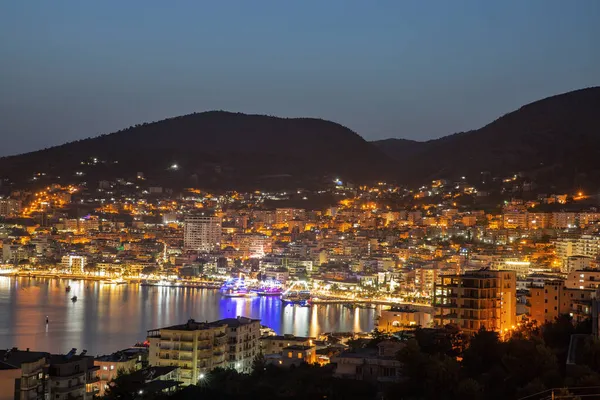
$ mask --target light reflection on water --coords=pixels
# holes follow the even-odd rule
[[[261,319],[263,324],[270,327],[280,334],[288,333],[304,336],[315,336],[319,333],[337,331],[371,331],[378,311],[370,309],[350,309],[341,305],[321,305],[309,307],[284,306],[277,297],[257,297],[246,299],[221,297],[216,290],[184,288],[150,287],[136,284],[112,285],[89,281],[70,281],[71,293],[64,291],[68,281],[53,279],[0,277],[0,349],[14,347],[53,352],[68,352],[71,348],[86,349],[91,355],[108,353],[130,346],[145,339],[147,330],[185,322],[191,317],[199,321],[209,321],[241,315]],[[74,294],[79,298],[75,303],[70,300]],[[46,316],[50,322],[46,328]]]

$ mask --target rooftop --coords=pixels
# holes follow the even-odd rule
[[[314,348],[314,346],[295,345],[291,345],[293,346],[289,346],[282,349],[285,350],[289,350],[304,351],[309,350],[312,348]]]
[[[104,355],[96,357],[94,361],[107,362],[123,362],[128,361],[133,359],[137,359],[137,352],[129,352],[126,350],[122,351],[119,351],[108,355]]]
[[[261,337],[260,340],[272,340],[291,341],[302,341],[315,340],[315,338],[313,337],[303,337],[291,335],[285,334],[287,335],[281,335],[271,336]]]
[[[256,322],[260,323],[261,319],[253,319],[245,317],[239,316],[236,318],[229,318],[223,319],[210,323],[211,324],[226,325],[229,327],[239,327],[243,325],[247,325],[251,323]]]
[[[14,369],[21,368],[21,364],[31,363],[39,360],[43,358],[47,358],[49,355],[49,353],[24,350],[20,350],[16,348],[12,348],[14,349],[0,350],[0,369]]]
[[[224,324],[219,324],[218,321],[209,323],[208,321],[204,322],[198,322],[193,319],[189,319],[186,323],[177,325],[170,326],[168,327],[158,328],[158,330],[167,330],[186,331],[190,331],[205,330],[213,328],[219,326],[226,325]],[[151,330],[154,331],[156,330]]]

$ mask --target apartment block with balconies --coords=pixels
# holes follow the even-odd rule
[[[260,320],[237,316],[237,318],[229,318],[216,321],[215,324],[224,324],[227,326],[228,346],[228,367],[233,368],[240,372],[248,373],[252,371],[252,366],[254,359],[260,352]]]
[[[45,400],[48,392],[46,370],[46,361],[48,353],[25,350],[21,350],[14,348],[0,351],[0,400]]]
[[[442,326],[453,323],[466,333],[474,334],[481,328],[501,332],[505,332],[513,328],[516,324],[516,273],[512,271],[493,271],[485,269],[460,275],[448,275],[440,277],[440,283],[435,285],[434,294],[434,323],[438,326]]]
[[[98,394],[98,384],[99,379],[97,375],[99,367],[94,365],[94,357],[85,355],[85,351],[80,354],[76,354],[76,349],[72,349],[67,355],[50,355],[48,360],[49,364],[48,371],[49,376],[48,381],[49,395],[51,400],[66,400],[77,399],[86,400],[91,399]]]
[[[149,351],[149,365],[154,366],[172,366],[179,367],[180,371],[179,379],[185,385],[196,384],[208,372],[215,368],[220,367],[224,368],[228,366],[227,324],[216,322],[211,323],[205,322],[200,322],[190,319],[187,323],[148,331]]]

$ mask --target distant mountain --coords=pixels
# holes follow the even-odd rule
[[[469,181],[476,183],[485,171],[487,176],[508,176],[519,172],[550,188],[600,188],[600,86],[550,97],[527,105],[502,117],[482,128],[423,142],[400,139],[389,139],[370,143],[346,127],[329,121],[307,118],[283,118],[216,111],[193,114],[135,126],[118,132],[78,141],[22,155],[0,158],[0,178],[8,178],[18,186],[30,182],[36,173],[45,173],[36,177],[36,183],[87,181],[93,185],[100,180],[122,178],[133,180],[138,172],[143,172],[148,184],[176,187],[189,186],[228,189],[314,186],[337,176],[357,182],[366,182],[378,179],[394,179],[401,183],[420,184],[434,179],[467,176]]]
[[[402,160],[408,157],[413,157],[418,154],[427,147],[425,142],[421,142],[413,140],[393,138],[370,142],[376,147],[391,158],[397,160]]]
[[[475,181],[482,172],[489,172],[493,175],[505,175],[522,172],[543,183],[560,187],[573,188],[578,186],[600,188],[600,108],[600,87],[593,87],[550,97],[524,106],[502,117],[480,129],[455,134],[426,142],[417,142],[402,140],[389,140],[373,142],[375,146],[396,160],[399,180],[419,183],[438,178],[455,178],[466,175]]]
[[[38,151],[0,159],[0,174],[17,182],[29,179],[37,172],[70,181],[74,178],[91,182],[120,177],[131,179],[140,171],[150,180],[167,186],[236,187],[260,187],[276,181],[285,185],[302,185],[321,180],[328,175],[359,181],[380,178],[390,171],[391,160],[357,134],[344,126],[325,120],[306,118],[283,118],[216,111],[193,114],[135,126],[110,134],[78,141]]]

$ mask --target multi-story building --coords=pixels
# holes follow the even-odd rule
[[[310,337],[300,337],[289,334],[279,336],[269,336],[261,337],[259,341],[260,345],[260,352],[265,355],[277,354],[281,354],[282,350],[287,347],[292,346],[310,346],[313,344],[314,338]]]
[[[525,213],[511,212],[507,212],[503,214],[503,224],[504,228],[510,229],[523,228],[521,229],[527,228],[527,214]]]
[[[600,270],[584,269],[574,270],[569,273],[565,282],[565,287],[569,289],[587,289],[596,288],[600,286]]]
[[[149,365],[154,366],[175,366],[180,368],[180,379],[184,385],[196,384],[206,373],[215,368],[220,367],[224,368],[228,366],[228,333],[226,324],[219,322],[208,323],[200,322],[190,319],[187,323],[148,331],[149,351]]]
[[[45,371],[46,361],[48,353],[25,350],[12,349],[0,351],[0,400],[46,400],[48,391],[47,382]]]
[[[600,221],[600,213],[588,213],[584,212],[579,214],[579,226],[581,227],[585,227],[596,224]]]
[[[67,270],[73,273],[83,273],[87,260],[86,256],[67,255],[62,257],[61,261],[61,265],[64,270]]]
[[[97,386],[99,391],[98,395],[103,396],[106,389],[107,389],[109,382],[115,379],[119,373],[130,373],[142,369],[142,359],[144,356],[138,352],[131,352],[121,351],[109,355],[99,356],[94,359],[94,365],[98,367],[98,377],[99,381]]]
[[[388,341],[384,341],[377,344],[377,349],[367,348],[356,351],[346,351],[341,353],[333,358],[332,362],[336,364],[335,377],[354,379],[367,381],[375,383],[395,382],[402,378],[402,364],[396,356],[397,352],[401,350],[406,344],[402,342]]]
[[[402,307],[395,307],[385,310],[381,310],[377,323],[377,329],[382,332],[395,332],[403,330],[412,329],[416,327],[429,327],[432,321],[432,309],[427,306],[419,306],[418,308]]]
[[[240,372],[251,372],[254,359],[260,352],[260,346],[259,342],[260,336],[260,320],[242,317],[224,319],[214,322],[214,324],[222,324],[226,326],[229,347],[228,352],[228,366],[235,369]]]
[[[282,357],[282,361],[281,365],[285,367],[289,367],[293,365],[297,366],[304,363],[315,364],[317,360],[316,353],[316,347],[313,345],[293,345],[284,348],[281,353]]]
[[[594,263],[595,263],[596,259],[591,257],[581,256],[568,256],[563,262],[564,268],[564,272],[570,273],[572,271],[587,269],[591,268]]]
[[[22,260],[27,260],[31,257],[35,255],[35,246],[23,245],[18,243],[14,244],[8,243],[4,243],[2,246],[2,261],[7,262],[17,263]]]
[[[20,213],[21,209],[21,203],[19,200],[7,198],[8,199],[0,199],[0,217],[12,217],[16,216]]]
[[[467,273],[462,275],[446,275],[440,277],[440,283],[435,285],[433,302],[435,307],[434,318],[434,323],[440,327],[450,323],[456,324],[461,330],[471,334],[475,333],[481,328],[502,332],[510,329],[516,325],[516,275],[514,271],[493,271],[486,269]]]
[[[432,293],[434,285],[439,275],[439,269],[435,267],[431,266],[425,266],[420,268],[416,268],[413,272],[414,272],[414,280],[415,290],[428,295]]]
[[[288,208],[277,208],[275,212],[275,222],[278,224],[284,224],[296,219],[304,220],[306,212],[304,209]]]
[[[266,235],[258,234],[236,234],[233,239],[234,245],[240,252],[242,257],[257,258],[261,258],[270,253],[272,248],[270,239]]]
[[[91,356],[86,356],[85,351],[78,355],[76,353],[76,349],[72,349],[67,355],[50,355],[48,359],[49,365],[48,371],[49,379],[48,383],[50,399],[55,400],[61,400],[80,399],[85,400],[92,399],[98,392],[97,382],[98,382],[97,372],[99,367],[94,365],[94,358]]]
[[[216,216],[194,215],[192,216],[186,216],[184,224],[184,248],[187,250],[192,250],[204,252],[209,252],[219,250],[221,245],[222,227],[221,217]]]
[[[549,227],[550,223],[550,215],[547,213],[527,213],[527,225],[529,229],[545,229]]]
[[[580,321],[586,318],[591,314],[592,308],[592,300],[595,296],[596,289],[575,289],[565,287],[565,282],[561,280],[555,280],[553,281],[547,281],[541,286],[535,286],[530,288],[528,297],[529,315],[530,319],[540,324],[554,321],[560,314],[568,314],[573,317],[575,321]]]
[[[571,237],[565,238],[559,238],[553,241],[555,248],[556,256],[560,259],[562,272],[570,272],[568,269],[568,258],[576,256],[583,257],[587,257],[593,259],[600,255],[600,236],[582,235],[580,237],[572,238]]]
[[[550,227],[554,229],[567,229],[574,228],[578,226],[577,219],[577,213],[569,212],[555,212],[551,214],[550,223]]]

